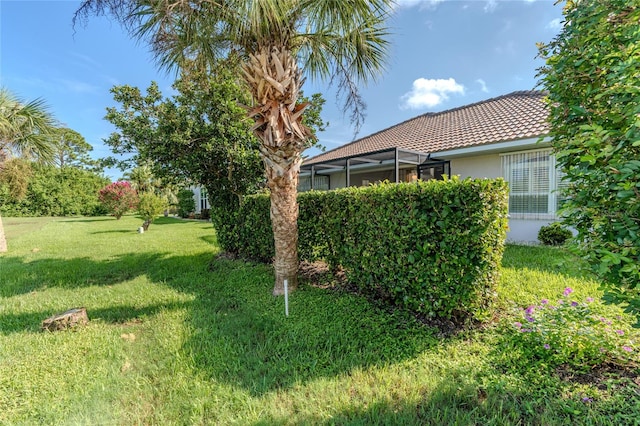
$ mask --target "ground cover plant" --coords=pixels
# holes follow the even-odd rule
[[[119,222],[110,217],[80,218],[3,218],[12,252],[0,255],[0,424],[488,424],[633,424],[640,416],[640,392],[636,362],[597,365],[586,370],[539,356],[539,348],[522,340],[523,334],[516,326],[531,305],[541,306],[541,299],[586,302],[603,317],[614,321],[636,353],[637,335],[629,326],[631,320],[616,307],[599,304],[598,282],[580,268],[580,263],[560,248],[507,246],[499,288],[500,317],[484,327],[444,337],[411,316],[369,303],[364,297],[334,288],[323,288],[305,283],[289,298],[289,317],[284,316],[284,300],[268,294],[274,277],[271,267],[220,258],[212,260],[218,249],[212,224],[168,218],[156,219],[153,232],[136,234],[141,218],[126,214]],[[48,316],[76,306],[86,306],[90,323],[73,331],[41,332],[39,323]]]

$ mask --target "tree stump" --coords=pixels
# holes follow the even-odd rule
[[[78,325],[84,325],[88,323],[88,318],[86,308],[82,307],[83,308],[73,308],[63,313],[54,315],[44,320],[41,325],[42,330],[56,331],[75,327]]]

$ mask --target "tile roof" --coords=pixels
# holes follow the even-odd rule
[[[536,137],[547,134],[549,130],[546,120],[548,111],[543,99],[547,93],[540,91],[519,91],[464,106],[436,113],[426,113],[352,142],[304,161],[304,166],[396,147],[419,152],[432,153],[454,149]]]

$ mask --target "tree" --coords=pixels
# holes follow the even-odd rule
[[[158,215],[162,214],[167,205],[166,199],[157,195],[153,192],[146,192],[141,194],[139,198],[138,209],[139,214],[141,215],[144,221],[143,228],[146,231],[150,225]]]
[[[6,167],[11,164],[15,166],[19,163],[10,163],[12,159],[19,157],[35,160],[42,163],[47,163],[52,160],[53,150],[49,136],[55,126],[53,117],[49,112],[43,100],[39,99],[28,102],[24,102],[5,88],[0,88],[0,172],[5,182],[12,182],[13,192],[17,185],[22,188],[26,186],[24,181],[30,177],[30,173],[20,166],[15,167]],[[0,252],[7,252],[7,244],[1,217],[0,215]],[[12,169],[18,172],[12,174]]]
[[[170,98],[163,98],[156,84],[152,83],[144,95],[138,88],[127,86],[117,86],[112,89],[114,99],[122,105],[118,108],[108,108],[106,118],[119,129],[105,141],[115,154],[127,154],[127,158],[120,162],[121,169],[128,168],[141,163],[125,175],[132,184],[145,179],[159,178],[165,186],[172,182],[183,185],[187,182],[207,188],[210,204],[215,208],[236,208],[246,194],[254,192],[265,184],[256,139],[252,133],[244,109],[238,104],[250,102],[248,94],[239,84],[230,64],[221,64],[217,69],[207,74],[193,70],[184,70],[173,86],[178,93]],[[305,124],[319,131],[323,131],[326,125],[321,117],[321,108],[325,101],[320,94],[314,94],[309,101],[309,106],[305,114]]]
[[[0,173],[0,213],[15,216],[58,216],[81,215],[99,215],[107,213],[101,206],[98,199],[98,191],[110,182],[107,178],[85,169],[72,167],[59,168],[55,166],[34,164],[23,159],[18,158],[11,160],[13,168],[20,163],[30,175],[28,179],[24,179],[23,196],[16,196],[17,185],[12,183],[6,184],[2,173]],[[13,186],[14,191],[10,191]]]
[[[541,56],[546,59],[546,65],[540,71],[542,82],[549,92],[548,100],[552,142],[558,165],[566,176],[567,189],[565,193],[567,200],[562,209],[565,223],[577,230],[578,247],[582,255],[605,281],[605,299],[625,304],[627,310],[640,314],[640,189],[640,45],[640,0],[568,0],[564,7],[564,25],[559,35],[548,44],[540,46]]]
[[[143,172],[158,178],[166,185],[173,183],[182,185],[186,182],[205,186],[209,191],[211,203],[219,205],[237,205],[245,194],[256,190],[264,179],[261,170],[256,138],[252,135],[244,110],[237,101],[249,102],[247,95],[236,83],[231,70],[222,66],[209,76],[197,71],[184,71],[173,86],[178,93],[170,98],[164,98],[156,83],[152,83],[143,95],[138,88],[127,86],[117,86],[112,89],[115,100],[122,105],[118,108],[108,108],[106,118],[117,127],[118,131],[112,134],[105,142],[115,154],[128,154],[127,158],[119,163],[121,168],[135,167],[130,173],[139,174]],[[141,166],[147,170],[138,170]]]
[[[126,213],[136,208],[138,204],[138,194],[128,181],[120,181],[109,184],[100,190],[98,196],[100,201],[110,214],[114,215],[118,221]]]
[[[55,155],[54,162],[57,167],[62,168],[68,166],[93,170],[98,168],[97,161],[93,160],[89,155],[93,148],[85,139],[82,135],[74,130],[64,127],[59,127],[53,131],[51,136],[55,149]]]
[[[306,105],[297,101],[304,82],[303,69],[313,78],[329,77],[338,81],[338,89],[345,97],[345,108],[353,111],[352,117],[357,127],[363,117],[364,104],[358,93],[358,84],[374,78],[383,66],[387,46],[385,20],[393,0],[320,1],[316,0],[247,0],[207,1],[161,0],[150,2],[142,0],[83,0],[75,17],[108,11],[121,20],[138,37],[149,41],[160,66],[169,67],[194,64],[202,69],[210,69],[222,58],[239,57],[243,78],[254,102],[247,110],[254,123],[253,130],[259,141],[258,147],[264,164],[271,200],[271,219],[275,245],[275,278],[274,295],[284,294],[284,280],[288,280],[291,290],[297,287],[298,256],[297,251],[297,186],[303,151],[313,142],[314,134],[301,122]]]

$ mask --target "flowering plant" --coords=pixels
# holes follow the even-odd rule
[[[119,219],[127,212],[136,208],[138,204],[138,196],[136,191],[129,182],[123,181],[119,181],[110,184],[100,190],[98,196],[99,200],[105,207],[107,211]]]
[[[577,369],[588,369],[604,363],[624,365],[637,365],[638,347],[637,337],[629,325],[619,316],[612,319],[603,317],[598,311],[598,305],[591,297],[582,302],[571,299],[572,288],[565,288],[562,297],[554,304],[544,298],[538,305],[533,305],[521,310],[521,319],[512,325],[519,338],[532,355],[554,366],[567,364]]]

